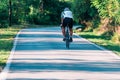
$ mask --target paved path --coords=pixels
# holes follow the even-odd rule
[[[120,58],[111,52],[100,47],[82,38],[75,36],[74,37],[74,41],[75,42],[71,43],[70,48],[69,50],[65,48],[65,44],[62,40],[62,36],[61,33],[60,28],[56,27],[52,27],[50,28],[46,28],[26,29],[22,29],[20,33],[16,39],[12,52],[7,65],[5,69],[1,75],[3,75],[0,77],[6,77],[6,80],[120,80]],[[6,75],[7,73],[7,77]]]

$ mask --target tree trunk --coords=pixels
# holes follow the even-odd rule
[[[40,3],[39,9],[41,13],[42,12],[43,12],[44,9],[43,8],[44,5],[43,2],[44,4],[43,0],[41,0]]]
[[[11,4],[11,0],[9,0],[9,26],[13,25],[11,24],[12,20],[12,9]]]

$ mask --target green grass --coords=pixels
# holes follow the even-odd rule
[[[7,28],[0,28],[0,68],[3,68],[4,67],[9,56],[11,50],[13,46],[13,42],[14,38],[15,37],[17,33],[21,28],[17,27],[11,27]]]
[[[120,44],[118,43],[113,43],[115,42],[111,41],[111,37],[109,36],[98,35],[92,32],[79,32],[78,34],[83,37],[87,39],[92,42],[104,47],[107,49],[108,49],[119,55],[120,55]]]
[[[43,27],[44,26],[34,25],[26,25],[22,26],[24,25],[20,26],[21,25],[7,28],[0,28],[0,68],[4,68],[5,65],[10,53],[13,46],[13,42],[14,38],[19,30],[23,28],[28,28],[28,27],[30,28],[35,27],[35,28],[39,27]],[[108,49],[111,50],[116,53],[120,55],[120,44],[117,44],[111,41],[109,36],[100,36],[95,34],[91,32],[81,32],[77,34],[79,34],[79,35],[95,43]]]
[[[14,25],[14,26],[6,28],[0,28],[0,71],[2,67],[2,69],[3,69],[5,65],[10,53],[13,46],[13,41],[17,33],[20,29],[26,28],[30,27],[28,28],[36,28],[43,27],[41,24],[41,26],[39,25]],[[45,26],[44,27],[49,27],[47,25]]]

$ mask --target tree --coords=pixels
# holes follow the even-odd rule
[[[7,25],[5,24],[9,23],[9,25],[14,24],[32,23],[33,24],[59,24],[60,22],[60,16],[61,12],[66,6],[69,7],[70,7],[69,0],[67,0],[67,3],[66,0],[0,0],[0,26],[4,24]]]
[[[115,25],[117,24],[115,23],[120,24],[120,3],[119,5],[120,1],[118,0],[103,0],[105,1],[97,0],[91,0],[92,5],[95,6],[98,11],[100,16],[102,17],[100,18],[108,18],[108,19],[110,23],[110,19]]]
[[[9,26],[11,26],[11,22],[12,18],[11,20],[12,16],[12,11],[11,0],[9,0]]]
[[[90,0],[74,0],[73,3],[73,11],[75,16],[75,20],[76,18],[77,22],[81,23],[79,22],[83,21],[87,21],[95,17],[97,12],[95,8],[93,7],[91,7],[91,3]]]
[[[107,0],[101,1],[103,0],[91,0],[92,5],[95,6],[99,13],[99,17],[100,16],[102,20],[101,19],[102,23],[101,21],[102,25],[100,27],[101,30],[104,31],[111,32],[109,33],[113,35],[115,31],[116,32],[117,25],[118,27],[120,24],[120,3],[119,5],[120,1],[120,0]]]
[[[8,24],[8,4],[7,6],[8,2],[7,0],[0,0],[0,27],[7,27],[8,26],[7,22]]]

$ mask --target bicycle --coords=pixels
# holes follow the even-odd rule
[[[65,28],[65,37],[66,41],[65,39],[66,47],[68,50],[70,46],[70,38],[69,27],[67,23],[67,26]]]

